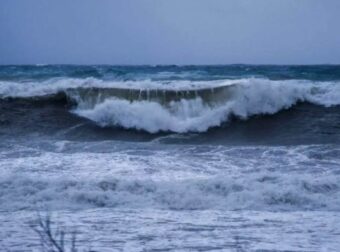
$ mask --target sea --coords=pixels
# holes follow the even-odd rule
[[[330,65],[287,66],[281,65],[153,66],[69,65],[0,65],[0,251],[44,251],[41,238],[36,231],[40,219],[48,216],[53,230],[64,230],[66,247],[72,241],[70,233],[75,234],[77,251],[309,251],[340,251],[340,66]]]

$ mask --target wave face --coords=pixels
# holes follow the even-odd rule
[[[74,105],[71,111],[77,115],[87,118],[104,127],[111,126],[142,130],[152,133],[167,131],[180,133],[189,132],[204,132],[213,127],[219,127],[234,117],[245,119],[257,115],[270,115],[289,108],[300,102],[306,102],[327,107],[340,105],[340,82],[335,81],[329,82],[316,82],[297,80],[286,80],[276,81],[265,79],[250,79],[197,81],[171,81],[165,82],[145,80],[141,81],[105,81],[92,78],[88,79],[63,79],[48,80],[43,82],[27,82],[23,83],[11,82],[0,82],[0,96],[4,99],[12,98],[36,100],[63,100]]]
[[[301,83],[294,81],[272,81],[257,79],[253,79],[230,85],[219,87],[213,86],[209,89],[199,89],[178,91],[172,95],[169,90],[153,90],[145,91],[145,96],[138,99],[121,99],[118,95],[104,98],[99,91],[93,103],[93,96],[78,99],[78,106],[73,112],[79,115],[88,118],[103,126],[121,126],[125,128],[133,128],[154,133],[160,131],[169,131],[181,133],[186,132],[203,132],[212,127],[217,127],[228,121],[232,117],[246,119],[255,115],[274,114],[284,109],[288,109],[299,102],[307,102],[325,106],[340,105],[340,83],[315,84],[309,83]],[[175,98],[168,99],[169,95]]]
[[[273,136],[286,134],[293,127],[296,135],[306,135],[305,139],[313,139],[313,134],[318,136],[317,144],[321,141],[325,131],[330,133],[337,140],[340,134],[337,127],[339,120],[338,113],[340,102],[340,78],[337,67],[316,66],[312,67],[269,67],[241,66],[209,67],[118,67],[114,68],[96,66],[88,67],[46,66],[0,67],[0,97],[1,123],[4,127],[1,131],[5,134],[15,134],[14,128],[19,132],[29,131],[50,134],[54,132],[59,135],[68,128],[73,128],[71,135],[106,137],[110,135],[127,135],[122,130],[135,131],[143,139],[157,137],[157,134],[180,133],[206,133],[222,130],[215,139],[222,137],[230,139],[227,135],[254,135],[262,135],[255,128],[270,127]],[[235,132],[234,128],[250,128],[244,132]],[[10,113],[9,110],[14,108],[19,113]],[[152,133],[155,137],[142,135]],[[241,122],[245,122],[249,126],[244,127]],[[299,124],[302,130],[294,126]],[[267,138],[264,133],[261,138]]]

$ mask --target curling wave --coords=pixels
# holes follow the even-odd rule
[[[247,82],[243,82],[207,89],[202,89],[183,91],[176,91],[169,100],[170,91],[164,91],[165,95],[159,100],[153,98],[157,97],[156,91],[149,91],[150,97],[146,93],[143,98],[127,99],[113,96],[102,98],[98,98],[94,101],[90,99],[77,99],[78,106],[73,112],[94,121],[102,126],[121,126],[125,128],[132,128],[146,131],[153,133],[160,131],[185,132],[202,132],[206,131],[210,128],[219,126],[233,117],[245,119],[251,116],[263,114],[274,114],[281,110],[289,108],[299,102],[308,102],[325,106],[332,106],[340,104],[340,85],[337,83],[324,83],[320,84],[306,83],[298,83],[295,81],[276,82],[267,80],[251,80]]]
[[[161,131],[184,132],[204,132],[210,128],[219,126],[233,117],[244,119],[255,115],[274,114],[281,110],[289,108],[299,102],[307,102],[328,107],[340,104],[340,82],[316,82],[297,80],[274,81],[265,79],[249,79],[214,81],[175,81],[161,82],[144,80],[140,81],[112,82],[89,78],[87,79],[54,79],[43,82],[21,83],[2,82],[0,86],[0,96],[4,99],[12,98],[31,99],[62,99],[75,105],[70,111],[80,116],[87,118],[104,127],[113,126],[142,130],[152,133]]]

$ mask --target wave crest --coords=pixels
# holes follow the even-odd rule
[[[102,126],[118,126],[143,130],[153,133],[160,131],[169,131],[181,133],[186,132],[202,132],[206,131],[210,128],[219,126],[233,117],[245,119],[255,115],[270,114],[274,114],[281,110],[289,108],[299,102],[308,102],[326,106],[336,105],[340,104],[340,85],[330,84],[319,86],[310,83],[298,84],[295,82],[277,82],[261,80],[256,80],[246,83],[241,83],[218,88],[214,91],[202,90],[198,90],[196,96],[189,98],[183,98],[175,99],[165,104],[156,100],[148,99],[138,99],[130,100],[117,98],[113,96],[94,102],[88,99],[78,101],[78,106],[73,112],[96,122]]]
[[[2,82],[0,86],[0,96],[4,98],[9,97],[30,99],[34,98],[59,97],[75,103],[72,112],[95,122],[101,126],[118,126],[130,129],[144,130],[151,133],[155,133],[159,131],[186,132],[204,132],[210,128],[219,126],[234,116],[243,119],[256,115],[269,114],[274,114],[281,110],[289,108],[299,102],[308,102],[325,106],[340,105],[340,82],[317,82],[292,80],[280,81],[274,81],[263,79],[249,79],[214,81],[175,81],[161,82],[144,80],[144,81],[112,82],[89,78],[87,79],[58,79],[46,81],[42,83],[16,83],[12,85]]]

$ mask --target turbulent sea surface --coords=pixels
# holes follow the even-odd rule
[[[91,248],[96,251],[340,251],[340,66],[261,66],[241,65],[219,66],[40,66],[0,66],[0,244],[4,251],[41,251],[39,238],[30,227],[37,217],[37,212],[48,212],[59,225],[67,231],[76,228],[79,248],[84,249]]]

